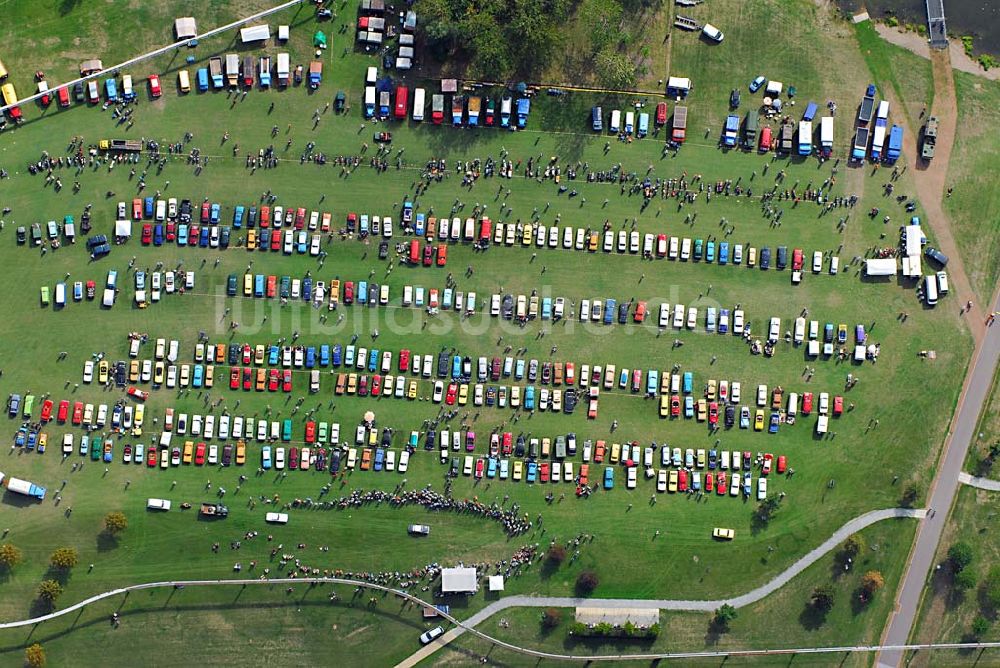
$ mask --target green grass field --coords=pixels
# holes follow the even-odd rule
[[[270,343],[297,330],[302,344],[340,343],[432,354],[451,346],[473,357],[526,347],[525,358],[694,372],[696,394],[708,379],[739,380],[747,403],[759,382],[793,391],[842,393],[848,372],[862,379],[844,398],[857,407],[830,423],[835,436],[817,440],[812,416],[771,435],[733,429],[711,433],[695,420],[661,420],[654,402],[627,391],[602,392],[598,420],[587,420],[582,405],[573,416],[466,407],[438,430],[470,425],[478,433],[479,455],[495,427],[549,438],[573,430],[580,438],[786,454],[797,475],[771,479],[770,494],[788,494],[770,527],[752,530],[754,503],[728,498],[662,495],[651,505],[652,480],[629,492],[619,467],[614,491],[577,500],[569,483],[547,487],[458,477],[454,497],[517,502],[532,520],[541,513],[546,528],[509,540],[494,522],[409,508],[368,507],[349,511],[294,510],[286,527],[264,528],[265,506],[247,507],[251,497],[316,498],[330,475],[315,471],[255,475],[261,444],[250,443],[248,467],[196,469],[191,465],[165,472],[120,463],[121,443],[152,438],[165,411],[294,417],[296,442],[302,439],[305,410],[339,424],[346,440],[366,409],[397,433],[394,445],[441,414],[423,380],[418,401],[333,396],[334,377],[324,373],[320,394],[309,396],[305,374],[297,374],[293,395],[229,391],[227,368],[218,366],[212,391],[153,389],[144,439],[116,439],[115,462],[70,472],[78,454],[62,462],[57,451],[65,428],[48,425],[49,451],[42,456],[10,449],[1,470],[48,486],[46,502],[27,506],[10,492],[2,498],[0,526],[26,557],[1,586],[0,619],[26,618],[52,549],[66,544],[79,549],[81,564],[68,579],[60,605],[127,583],[170,578],[228,577],[235,561],[270,565],[270,545],[258,537],[234,554],[224,547],[251,530],[269,533],[316,567],[359,571],[406,570],[432,562],[497,561],[524,544],[594,534],[578,560],[552,574],[536,567],[506,585],[511,593],[567,594],[583,567],[600,571],[599,597],[692,596],[730,596],[764,583],[850,518],[868,510],[898,505],[905,484],[925,485],[961,382],[971,342],[955,308],[922,309],[911,288],[861,280],[850,258],[895,241],[896,227],[867,219],[866,210],[878,205],[901,221],[904,209],[880,195],[882,178],[842,166],[718,151],[699,128],[719,128],[729,88],[743,87],[758,71],[743,43],[771,33],[782,15],[752,13],[727,31],[727,50],[703,59],[705,44],[673,44],[672,71],[693,76],[691,138],[679,153],[663,155],[656,137],[626,145],[585,131],[589,106],[616,102],[582,94],[535,100],[527,132],[509,133],[394,124],[388,171],[378,174],[363,162],[350,176],[334,165],[298,164],[307,141],[329,156],[361,154],[377,124],[361,125],[360,82],[369,56],[345,51],[335,23],[322,87],[311,97],[300,87],[235,96],[218,93],[176,95],[175,78],[181,57],[148,66],[162,74],[166,95],[156,103],[142,97],[128,131],[100,108],[25,110],[30,122],[2,136],[2,166],[11,172],[0,202],[12,208],[0,237],[0,276],[8,316],[0,324],[0,391],[108,403],[122,395],[79,383],[84,361],[97,351],[125,360],[128,331],[181,340],[181,359],[189,362],[200,330],[214,342]],[[376,245],[334,238],[322,266],[306,255],[140,245],[137,238],[90,263],[81,244],[44,253],[15,243],[15,227],[79,214],[92,202],[96,231],[110,232],[116,200],[133,198],[137,188],[126,167],[56,171],[65,186],[59,193],[25,168],[44,151],[61,156],[72,137],[83,134],[85,144],[120,136],[182,142],[187,131],[210,162],[199,174],[180,156],[147,173],[145,194],[221,202],[226,223],[235,205],[258,203],[264,190],[275,192],[280,205],[332,211],[338,226],[350,210],[397,217],[428,159],[445,157],[452,174],[416,200],[418,212],[446,216],[458,201],[464,218],[478,202],[494,220],[528,221],[537,207],[542,223],[599,229],[606,219],[615,228],[723,240],[722,219],[735,228],[729,242],[834,252],[845,270],[837,276],[807,274],[800,286],[791,286],[787,272],[540,248],[497,247],[480,254],[463,244],[451,245],[447,269],[394,266],[375,258]],[[758,334],[775,315],[786,331],[804,307],[821,323],[865,324],[883,348],[877,365],[806,359],[802,349],[781,341],[774,358],[753,357],[737,337],[641,327],[532,322],[522,329],[480,315],[464,321],[398,308],[404,284],[443,289],[449,271],[464,291],[531,293],[578,300],[611,297],[659,302],[744,309]],[[504,148],[513,159],[543,158],[668,177],[700,174],[706,184],[728,179],[763,193],[784,169],[782,188],[818,186],[837,170],[833,195],[859,195],[843,234],[836,229],[844,208],[821,216],[815,203],[785,204],[781,226],[771,226],[751,198],[719,195],[679,209],[675,201],[622,196],[617,185],[562,180],[580,193],[571,200],[549,180],[484,178],[463,189],[454,161],[498,156]],[[258,273],[388,283],[394,309],[342,308],[324,324],[310,307],[224,297],[226,276]],[[838,99],[848,110],[866,82],[862,58],[838,43],[851,33],[835,23],[807,38],[822,41],[843,64],[843,76],[827,82],[818,50],[796,44],[765,73],[798,85],[800,99]],[[24,22],[49,17],[56,42],[48,53],[17,48],[2,55],[20,87],[41,66],[53,79],[69,75],[83,54],[65,48],[65,42],[93,30],[79,8],[60,20],[50,7],[33,8]],[[190,598],[205,610],[176,611],[164,627],[243,625],[252,639],[296,616],[287,606],[223,614],[229,593],[204,592]],[[58,311],[38,306],[39,287],[64,279],[103,281],[108,269],[117,269],[124,289],[109,312],[86,300]],[[196,289],[141,309],[132,308],[131,256],[142,269],[182,266],[197,272]],[[189,513],[146,514],[148,496],[196,503],[212,499],[220,484],[229,490],[230,519],[214,524],[198,522]],[[331,619],[310,607],[301,649],[288,649],[287,663],[336,649],[336,636],[310,636]],[[445,470],[436,453],[417,452],[406,475],[408,487],[443,487]],[[332,496],[358,489],[394,489],[402,475],[357,471],[333,485]],[[119,30],[137,32],[131,21],[164,25],[173,8],[166,4],[128,17],[116,6],[105,16]],[[293,62],[308,60],[314,22],[299,14],[289,46]],[[108,37],[105,64],[170,37],[144,33],[129,44]],[[131,526],[114,545],[101,537],[101,519],[109,510],[124,510]],[[278,169],[249,172],[243,156],[273,143],[282,161]],[[45,642],[54,660],[72,650],[74,636],[57,623]],[[393,619],[359,621],[352,616],[344,625],[373,626],[370,637],[406,635]],[[338,88],[348,92],[352,110],[342,117],[323,110]],[[830,641],[853,641],[857,622],[830,624]],[[408,540],[404,525],[419,520],[433,525],[429,540]],[[735,527],[736,543],[724,546],[708,540],[712,526]],[[230,48],[222,39],[204,42],[191,54],[200,60]],[[232,8],[214,4],[201,29],[232,15]],[[24,633],[3,633],[0,645],[20,654]],[[709,576],[721,563],[742,574],[737,581]],[[838,146],[846,146],[848,114],[838,115]],[[799,2],[793,15],[829,19]],[[251,663],[260,658],[236,642],[233,651]],[[902,538],[889,541],[898,560],[906,550]],[[464,604],[470,612],[486,603],[477,596]],[[410,643],[384,648],[398,658]],[[934,362],[917,356],[927,348],[938,351]],[[165,641],[148,649],[184,650]],[[749,28],[759,21],[769,27],[758,35]],[[567,498],[546,504],[549,490]],[[139,358],[153,357],[148,343]]]

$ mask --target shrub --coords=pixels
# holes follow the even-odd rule
[[[38,597],[43,601],[49,604],[53,604],[63,592],[63,586],[58,582],[51,579],[46,579],[39,584],[38,591]]]
[[[31,668],[41,668],[46,665],[46,656],[44,648],[39,643],[35,643],[25,648],[25,664]]]
[[[50,562],[52,566],[58,569],[67,570],[77,565],[79,559],[77,549],[69,547],[63,547],[55,550],[50,557]]]
[[[973,560],[973,551],[971,546],[965,542],[961,541],[952,545],[949,549],[947,555],[952,568],[955,572],[959,572],[966,568]]]
[[[599,583],[599,576],[593,571],[587,570],[582,572],[581,572],[576,581],[576,586],[578,591],[585,595],[592,593],[595,590]]]
[[[862,599],[867,601],[879,590],[884,587],[884,578],[880,571],[872,570],[864,574],[861,579],[861,585]]]
[[[724,604],[715,611],[712,622],[712,626],[719,632],[728,632],[731,622],[736,619],[738,613],[734,607],[728,604]]]
[[[13,568],[22,561],[23,557],[21,550],[16,546],[10,543],[5,543],[0,546],[0,570],[9,570]]]
[[[954,574],[953,579],[953,585],[956,590],[963,591],[971,589],[976,586],[976,577],[972,570],[968,569],[964,569]]]
[[[128,520],[124,513],[118,511],[114,511],[107,514],[104,519],[105,530],[109,533],[113,535],[123,532],[128,526]]]
[[[810,597],[811,605],[817,610],[824,612],[828,612],[834,605],[836,597],[835,589],[829,584],[825,584],[816,587],[813,591]]]
[[[991,624],[989,619],[982,615],[977,615],[973,621],[971,627],[971,632],[974,637],[978,638],[984,635],[989,629]]]
[[[854,558],[864,549],[864,540],[862,536],[858,534],[853,534],[845,540],[843,547],[843,551],[847,557]]]
[[[544,629],[552,629],[559,626],[562,620],[562,612],[557,608],[547,608],[542,612],[541,619],[541,624]]]

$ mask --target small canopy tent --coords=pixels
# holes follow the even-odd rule
[[[196,20],[192,17],[182,17],[175,20],[175,31],[177,40],[191,39],[197,36]]]
[[[245,44],[259,41],[268,40],[270,37],[270,31],[269,26],[265,24],[266,25],[251,26],[242,28],[240,32],[241,42]]]
[[[323,31],[317,31],[314,36],[314,46],[318,48],[327,48],[327,37]]]

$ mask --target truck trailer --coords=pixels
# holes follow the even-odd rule
[[[686,138],[687,114],[687,106],[675,106],[673,117],[671,139],[677,143],[683,143]]]
[[[20,494],[32,497],[38,500],[43,500],[47,491],[45,487],[40,486],[25,480],[7,476],[0,471],[0,485],[7,488],[11,492]]]
[[[894,124],[889,131],[888,145],[884,159],[887,164],[894,164],[900,156],[902,147],[903,135],[903,127]]]

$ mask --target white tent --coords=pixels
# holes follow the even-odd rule
[[[921,251],[921,247],[924,237],[920,225],[908,225],[905,227],[906,247],[906,255],[911,256],[920,255]]]
[[[774,97],[775,96],[780,95],[783,89],[783,83],[776,81],[769,81],[766,86],[765,91],[766,95]]]
[[[115,237],[131,237],[131,232],[132,222],[127,219],[115,221]]]
[[[192,17],[183,17],[175,19],[175,32],[178,40],[183,40],[192,38],[197,36],[196,20]]]
[[[283,41],[287,41],[289,38],[289,25],[278,25],[278,40]]]
[[[891,276],[897,274],[897,264],[895,258],[872,258],[866,260],[865,274],[869,276]]]
[[[269,26],[265,24],[266,25],[253,26],[242,28],[240,32],[241,40],[242,43],[247,43],[266,40],[270,38],[270,33]]]
[[[443,568],[441,574],[442,582],[441,591],[445,594],[455,593],[466,594],[470,594],[474,593],[478,590],[477,575],[476,568],[456,567],[454,568]]]
[[[689,78],[683,77],[675,77],[671,76],[668,80],[667,87],[667,94],[671,96],[686,96],[691,88],[691,82]]]
[[[500,591],[504,591],[504,577],[501,575],[494,575],[489,577],[488,587],[490,592]]]

